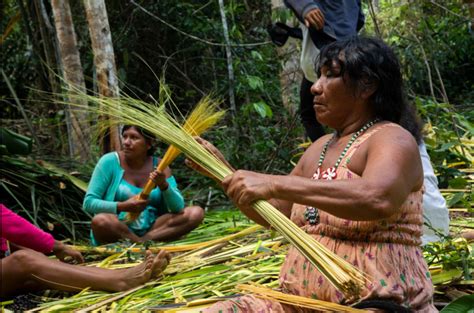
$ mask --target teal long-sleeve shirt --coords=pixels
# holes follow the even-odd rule
[[[120,164],[119,156],[117,152],[112,152],[102,156],[98,162],[93,172],[83,204],[83,209],[88,212],[93,214],[104,213],[108,213],[117,214],[117,207],[116,194],[124,174],[124,171]],[[172,176],[167,179],[169,186],[167,190],[163,191],[155,187],[150,196],[150,206],[157,208],[158,216],[168,212],[173,213],[178,213],[184,209],[184,200],[177,186],[176,179]]]

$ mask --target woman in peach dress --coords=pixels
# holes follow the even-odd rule
[[[319,79],[312,87],[316,117],[320,123],[334,129],[334,133],[322,137],[310,146],[289,175],[271,175],[239,170],[225,179],[222,184],[225,191],[243,212],[258,223],[269,226],[250,206],[257,199],[267,200],[317,240],[371,277],[361,292],[361,300],[382,300],[416,312],[437,312],[432,302],[433,288],[428,269],[420,250],[423,219],[422,205],[423,173],[417,142],[421,139],[420,126],[412,108],[403,97],[402,80],[398,61],[392,50],[379,39],[356,37],[333,43],[322,49],[318,65]],[[289,251],[280,273],[280,287],[283,292],[338,303],[345,303],[346,299],[293,246]],[[245,295],[239,299],[217,303],[207,310],[211,312],[282,312],[303,311],[296,306],[290,306]],[[218,150],[203,140],[203,145],[218,155]]]

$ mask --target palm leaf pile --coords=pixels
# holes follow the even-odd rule
[[[0,159],[0,192],[2,196],[2,202],[10,208],[36,225],[42,228],[51,231],[60,238],[71,238],[75,240],[88,238],[88,224],[92,217],[82,210],[82,201],[87,185],[83,181],[50,163],[42,161],[36,162],[28,158],[2,155]]]
[[[287,241],[271,232],[266,231],[250,222],[237,211],[212,211],[207,213],[203,224],[184,238],[171,244],[154,244],[147,246],[134,246],[126,243],[114,244],[99,247],[75,246],[87,256],[88,266],[99,266],[109,268],[125,268],[139,263],[146,248],[156,252],[159,248],[173,252],[173,258],[162,279],[139,287],[130,291],[118,293],[109,293],[86,290],[74,295],[67,293],[49,291],[27,297],[40,304],[35,310],[48,312],[78,310],[99,312],[112,310],[117,311],[135,311],[158,310],[170,312],[181,312],[206,307],[224,297],[249,292],[254,293],[263,298],[279,299],[272,290],[278,287],[278,274],[289,245]],[[431,244],[424,248],[424,256],[428,263],[437,292],[434,298],[446,303],[461,295],[474,293],[472,279],[474,272],[474,243],[469,243],[460,238],[446,238],[444,242]],[[462,221],[472,227],[473,219],[453,219],[452,223],[457,225]],[[453,233],[458,230],[460,226],[452,226]],[[322,304],[329,308],[331,304]],[[4,304],[12,305],[11,301]],[[288,297],[281,300],[287,301]],[[300,304],[307,305],[304,301]]]
[[[76,295],[59,292],[47,292],[29,297],[40,303],[35,310],[44,312],[67,311],[77,310],[82,312],[127,311],[152,311],[177,312],[202,309],[219,300],[245,293],[251,293],[259,297],[278,300],[284,303],[289,302],[314,309],[319,305],[331,312],[351,312],[351,307],[339,307],[335,304],[314,301],[281,294],[275,291],[279,284],[278,277],[280,268],[288,249],[289,244],[284,238],[251,223],[238,211],[213,211],[208,213],[204,224],[192,232],[184,239],[168,244],[153,244],[147,247],[152,250],[165,249],[172,251],[173,258],[162,279],[144,285],[126,292],[112,293],[84,290]],[[463,274],[464,261],[460,259],[454,260],[448,265],[446,259],[454,256],[455,249],[465,249],[471,253],[471,258],[466,254],[465,261],[470,262],[468,272],[472,275],[474,268],[472,263],[473,243],[469,244],[458,238],[459,245],[455,243],[449,248],[440,244],[433,244],[425,247],[424,252],[437,290],[454,297],[453,292],[446,289],[457,290],[457,296],[472,293],[472,281],[466,280]],[[87,266],[98,266],[115,269],[124,268],[136,265],[141,260],[145,247],[123,243],[92,248],[76,246],[88,257]],[[227,240],[215,241],[220,238]],[[438,247],[436,252],[431,251]],[[190,250],[191,245],[195,246]]]
[[[216,211],[208,214],[205,223],[182,240],[174,242],[172,246],[161,244],[154,244],[147,248],[154,250],[172,247],[181,252],[173,252],[173,258],[162,279],[146,284],[135,290],[113,294],[87,290],[68,298],[64,298],[64,293],[52,293],[40,297],[41,305],[36,309],[47,311],[67,311],[80,309],[84,312],[91,310],[141,311],[154,307],[211,298],[236,295],[236,284],[249,283],[256,283],[272,288],[277,286],[279,270],[288,246],[283,238],[252,224],[237,211]],[[145,247],[127,247],[125,243],[106,246],[101,249],[82,250],[89,255],[100,255],[107,260],[87,262],[88,266],[99,266],[116,269],[137,265]],[[191,244],[195,245],[195,249],[187,250]],[[219,238],[226,238],[228,240],[214,241]],[[233,237],[229,239],[231,232]]]

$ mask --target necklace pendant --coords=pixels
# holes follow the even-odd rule
[[[313,175],[312,179],[315,180],[321,179],[320,178],[320,167],[318,166],[317,170]]]
[[[336,167],[330,167],[323,172],[322,177],[324,179],[328,180],[332,180],[336,179],[337,176]]]
[[[319,213],[317,209],[312,207],[306,207],[305,213],[304,214],[305,218],[309,223],[311,225],[315,225],[319,223]]]

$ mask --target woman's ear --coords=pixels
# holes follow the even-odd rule
[[[363,99],[366,100],[368,99],[374,94],[378,87],[378,85],[377,83],[372,81],[372,82],[367,79],[363,79],[362,84],[362,88],[361,88],[359,96]]]

